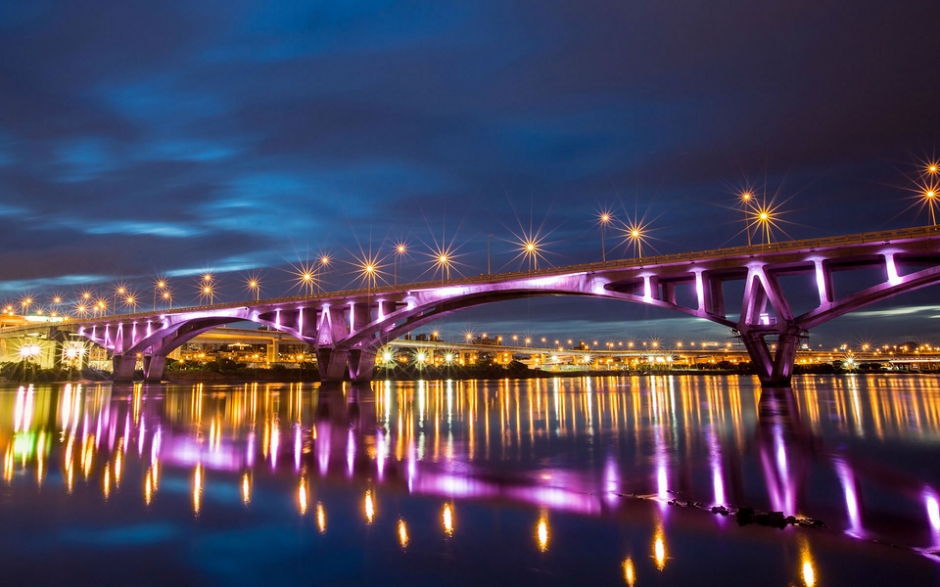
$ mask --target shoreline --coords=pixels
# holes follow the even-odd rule
[[[513,371],[507,369],[500,373],[489,370],[475,373],[438,370],[427,370],[411,373],[406,372],[386,373],[377,372],[371,381],[455,381],[511,379],[515,380],[590,377],[646,377],[674,375],[679,376],[730,376],[751,377],[755,374],[733,370],[709,370],[619,371],[595,370],[543,371],[539,370]],[[319,374],[315,371],[281,371],[259,370],[255,373],[236,372],[227,373],[192,371],[175,372],[159,381],[145,382],[143,376],[122,384],[154,383],[159,384],[211,383],[320,383]],[[0,384],[73,384],[116,383],[103,373],[99,377],[37,378],[16,380],[0,378]],[[797,373],[793,377],[818,376],[867,376],[876,375],[894,377],[927,376],[932,377],[940,376],[940,372],[898,371],[859,371],[855,372],[819,372]]]

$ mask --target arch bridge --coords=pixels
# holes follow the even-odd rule
[[[506,300],[542,296],[578,296],[610,299],[667,309],[725,326],[742,339],[763,387],[789,386],[799,340],[815,327],[858,308],[940,282],[940,231],[935,226],[638,258],[499,274],[178,309],[70,321],[65,328],[113,352],[114,377],[119,381],[132,379],[138,357],[142,357],[147,380],[160,380],[168,353],[201,333],[227,323],[246,320],[284,331],[315,349],[322,381],[366,381],[372,378],[377,350],[387,342],[425,324],[467,308]],[[852,292],[836,291],[832,280],[835,272],[867,270],[876,283]],[[799,291],[789,297],[812,297],[811,310],[796,314],[780,278],[804,274]],[[743,297],[729,312],[725,302],[730,283],[743,281]]]

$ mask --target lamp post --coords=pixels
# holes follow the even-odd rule
[[[741,194],[742,207],[744,215],[745,225],[745,230],[747,237],[747,246],[751,247],[751,238],[749,216],[750,204],[752,199],[752,195],[750,191],[746,191]]]
[[[115,291],[112,297],[112,314],[116,316],[117,310],[117,304],[116,300],[118,295],[125,296],[127,289],[123,286],[118,286]]]
[[[247,281],[246,284],[250,294],[253,294],[256,302],[260,299],[260,280],[255,276],[250,276]]]
[[[331,261],[330,257],[327,255],[322,255],[319,261],[317,272],[317,293],[321,293],[322,289],[321,285],[322,281],[322,276],[326,269],[329,265]]]
[[[611,220],[611,215],[607,212],[602,212],[599,217],[600,231],[602,254],[602,261],[606,263],[605,231],[607,225]]]
[[[487,275],[490,275],[491,271],[491,255],[490,240],[495,234],[488,234],[487,237]]]
[[[399,257],[403,257],[407,250],[406,246],[403,242],[396,245],[394,258],[393,259],[393,285],[397,285],[397,270]]]
[[[167,282],[163,279],[159,279],[154,283],[153,302],[153,310],[156,311],[157,297],[158,291],[165,290],[167,286]]]

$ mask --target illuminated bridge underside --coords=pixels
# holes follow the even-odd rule
[[[811,328],[859,308],[940,281],[940,232],[933,227],[781,243],[760,247],[742,247],[451,280],[284,298],[102,318],[75,323],[79,334],[113,351],[115,379],[131,379],[138,356],[142,356],[146,378],[160,380],[167,353],[209,329],[236,321],[249,321],[274,327],[315,348],[322,381],[349,379],[362,382],[372,378],[377,348],[413,329],[469,307],[526,297],[574,295],[620,300],[678,311],[731,328],[741,337],[763,386],[788,386],[799,341]],[[841,297],[833,289],[833,272],[874,268],[882,276],[877,284]],[[812,288],[816,307],[796,316],[780,284],[780,277],[806,274],[803,287]],[[744,292],[738,315],[728,315],[725,305],[725,284],[743,280]]]

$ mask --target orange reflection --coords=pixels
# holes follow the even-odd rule
[[[536,531],[536,537],[538,545],[540,551],[544,552],[548,550],[549,534],[549,530],[547,518],[544,511],[537,524]]]
[[[321,534],[325,533],[327,525],[327,521],[326,516],[325,509],[322,503],[318,502],[316,506],[316,521],[318,530]]]
[[[454,518],[452,504],[445,504],[442,513],[442,522],[445,534],[448,536],[452,536],[454,532]]]
[[[654,539],[653,548],[653,557],[658,570],[663,571],[667,557],[667,553],[662,526],[658,526]]]
[[[397,527],[397,532],[399,543],[403,548],[407,546],[409,541],[409,538],[407,526],[403,520],[399,520]]]
[[[635,569],[634,564],[631,557],[627,557],[623,562],[624,579],[627,585],[631,587],[635,586],[636,578]]]
[[[375,516],[375,505],[373,497],[371,490],[367,490],[365,495],[364,502],[364,510],[367,521],[370,525],[373,521]]]

